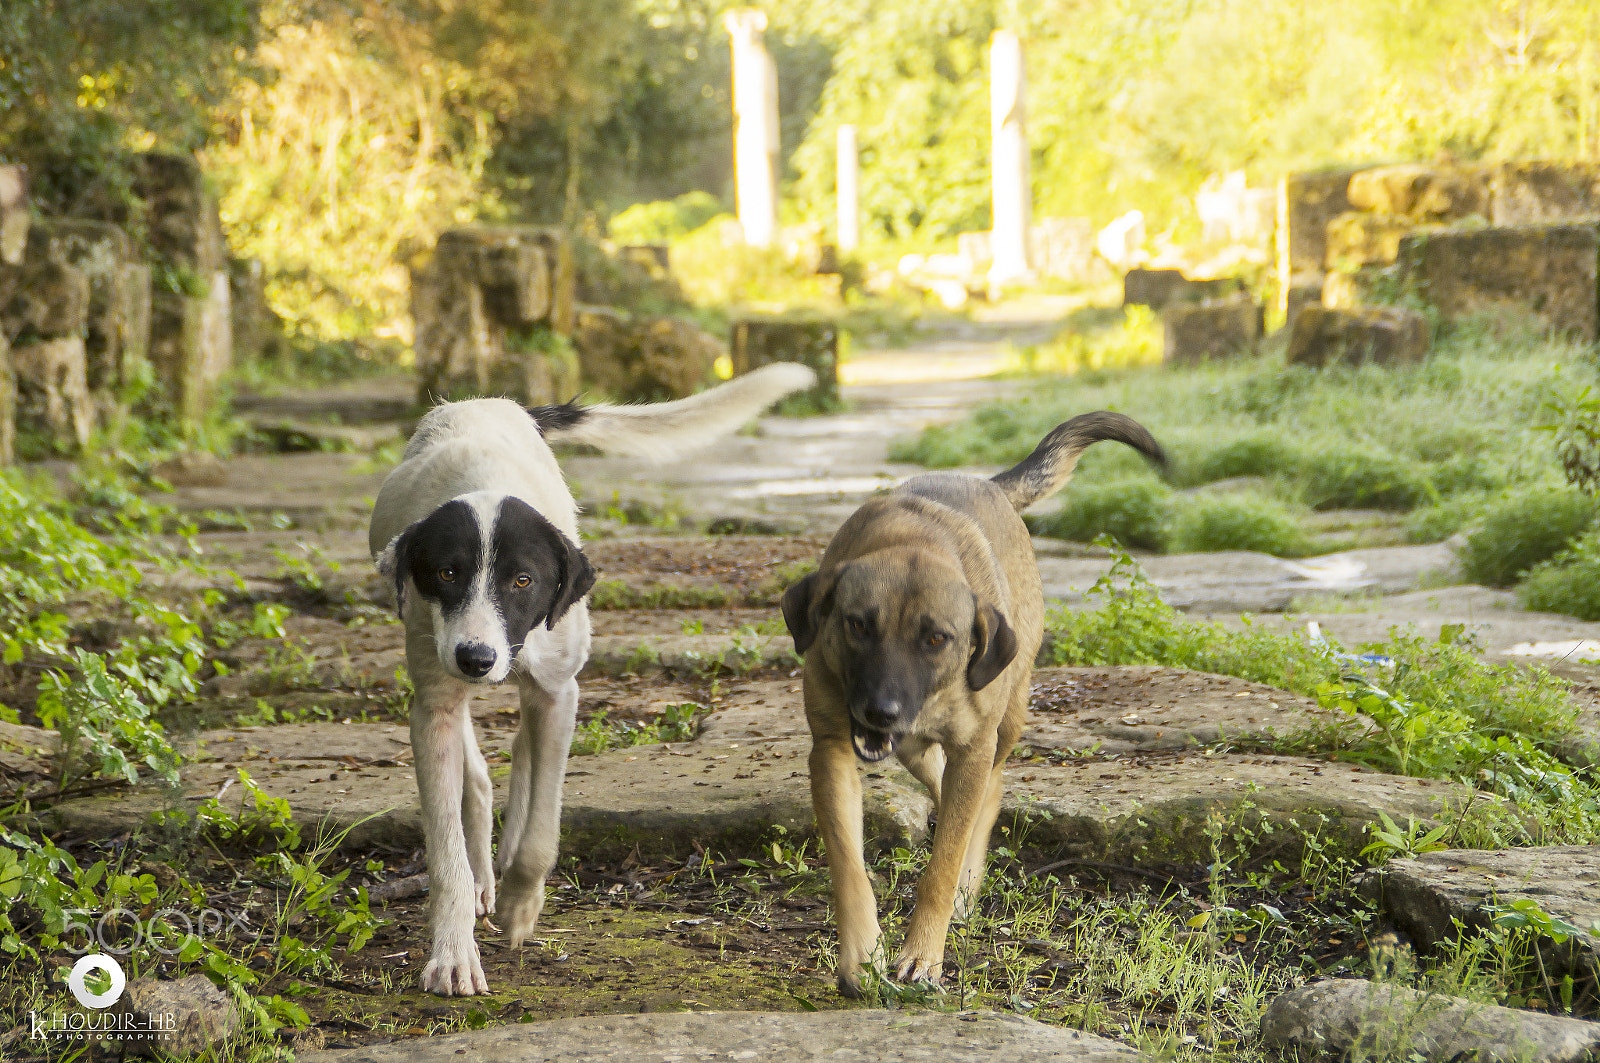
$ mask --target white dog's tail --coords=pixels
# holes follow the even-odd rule
[[[528,410],[546,439],[587,444],[610,454],[668,461],[737,430],[779,399],[816,384],[814,371],[797,363],[773,363],[703,392],[680,400],[656,404],[579,406],[576,401],[554,406],[533,407]]]

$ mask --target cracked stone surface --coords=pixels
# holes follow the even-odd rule
[[[1600,1023],[1482,1004],[1359,979],[1329,980],[1278,995],[1262,1018],[1262,1038],[1268,1048],[1303,1058],[1399,1058],[1428,1061],[1476,1060],[1480,1063],[1581,1063],[1600,1053]]]
[[[590,1017],[521,1024],[352,1050],[299,1053],[300,1063],[613,1063],[685,1063],[696,1060],[860,1061],[864,1063],[984,1063],[996,1059],[1028,1063],[1061,1060],[1077,1063],[1132,1063],[1142,1058],[1135,1050],[1091,1034],[1047,1026],[1025,1017],[984,1011],[954,1013],[866,1010],[811,1013],[705,1012]]]
[[[1600,845],[1515,848],[1497,851],[1447,850],[1413,858],[1392,860],[1367,875],[1362,891],[1375,898],[1394,924],[1407,932],[1419,948],[1426,949],[1456,936],[1456,922],[1475,930],[1487,928],[1493,919],[1482,906],[1531,899],[1544,911],[1587,931],[1600,922]],[[1600,939],[1592,932],[1572,936],[1564,945],[1545,939],[1540,951],[1548,967],[1600,976]]]

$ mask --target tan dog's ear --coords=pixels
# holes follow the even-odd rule
[[[975,612],[972,634],[972,651],[967,670],[968,689],[978,692],[990,683],[1014,660],[1018,647],[1015,634],[1003,615],[990,603],[979,603]]]
[[[796,653],[804,654],[815,641],[823,618],[832,607],[832,593],[837,578],[822,580],[821,573],[813,572],[789,587],[782,597],[780,605],[786,624],[795,644]]]

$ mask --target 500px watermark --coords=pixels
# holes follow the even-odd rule
[[[116,1008],[127,987],[126,973],[116,957],[129,955],[142,946],[162,956],[176,956],[205,936],[220,936],[235,929],[253,937],[258,933],[241,913],[205,908],[193,914],[171,906],[145,914],[118,907],[103,912],[87,909],[65,909],[62,949],[79,957],[67,977],[68,989],[85,1011],[29,1012],[32,1039],[148,1041],[166,1040],[176,1032],[176,1014],[142,1011],[126,1006]],[[95,975],[98,989],[89,987],[90,976]]]
[[[242,913],[206,908],[193,914],[171,907],[156,910],[147,915],[120,907],[101,912],[87,909],[64,910],[65,922],[61,935],[64,951],[77,956],[93,953],[125,957],[142,945],[163,956],[177,956],[192,943],[207,937],[220,937],[226,932],[236,930],[253,937],[257,932]]]

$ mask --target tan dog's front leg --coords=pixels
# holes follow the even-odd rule
[[[903,981],[926,980],[939,983],[946,937],[954,908],[955,899],[975,826],[982,818],[994,760],[995,737],[991,732],[988,742],[960,750],[947,749],[939,816],[930,861],[918,885],[917,899],[903,947],[895,960],[897,978]]]
[[[865,868],[863,854],[861,786],[850,738],[815,738],[809,763],[814,810],[825,846],[834,892],[834,906],[839,928],[838,986],[842,994],[855,999],[861,995],[861,966],[870,963],[881,970],[882,960],[881,933],[877,918],[876,901]]]

